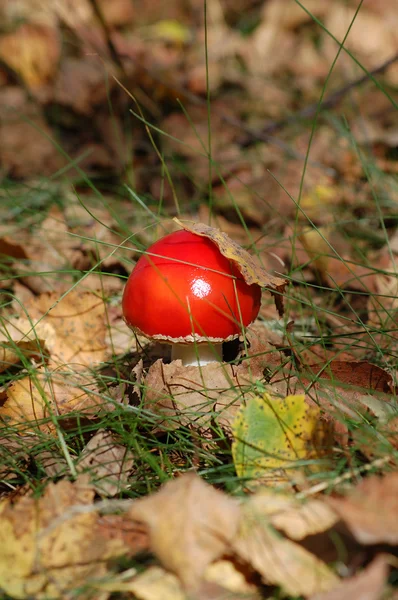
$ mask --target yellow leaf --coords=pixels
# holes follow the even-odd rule
[[[101,535],[98,514],[95,510],[73,512],[73,507],[87,508],[93,503],[94,491],[85,477],[81,477],[74,483],[63,481],[48,486],[43,496],[38,499],[30,495],[22,497],[15,502],[4,500],[0,505],[0,588],[10,596],[23,599],[34,598],[43,599],[48,598],[61,599],[70,596],[67,592],[85,584],[91,579],[98,579],[106,573],[106,559],[112,556],[118,556],[127,550],[122,537]]]
[[[164,40],[168,42],[179,44],[185,44],[189,42],[191,38],[191,33],[188,27],[187,27],[182,23],[176,20],[170,19],[164,19],[150,26],[149,31],[150,35],[155,38]]]
[[[57,417],[69,413],[78,412],[86,416],[94,416],[104,404],[91,379],[79,373],[69,373],[62,371],[46,371],[39,368],[36,373],[24,377],[12,383],[2,395],[5,400],[0,409],[0,422],[3,421],[8,426],[15,426],[20,433],[37,428],[48,433],[53,433],[57,430],[52,416]]]
[[[318,452],[318,439],[321,422],[319,408],[308,406],[304,395],[291,395],[282,400],[266,393],[261,397],[256,397],[249,400],[246,406],[242,407],[233,425],[234,440],[232,450],[236,471],[239,476],[275,483],[277,479],[286,480],[296,462],[301,460],[314,458]]]
[[[37,88],[53,77],[57,69],[60,52],[60,43],[58,34],[54,27],[50,27],[46,25],[34,23],[26,23],[19,26],[17,30],[2,36],[0,40],[0,58],[12,69],[16,71],[30,88]]]

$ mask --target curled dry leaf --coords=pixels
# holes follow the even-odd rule
[[[232,544],[232,549],[240,559],[245,561],[261,574],[265,583],[281,586],[285,593],[296,596],[303,595],[307,596],[315,593],[329,590],[338,582],[337,578],[325,563],[304,548],[280,535],[257,511],[249,502],[242,510],[238,533]]]
[[[231,424],[240,406],[244,392],[256,378],[262,377],[259,363],[254,363],[252,371],[250,361],[245,361],[237,366],[213,362],[200,367],[192,366],[183,366],[181,361],[174,361],[169,364],[164,364],[160,358],[150,367],[145,382],[146,389],[145,400],[145,409],[165,418],[158,423],[170,427],[178,427],[184,424],[193,424],[197,426],[209,426],[212,421],[225,428],[230,429]]]
[[[221,556],[228,550],[232,539],[236,534],[240,510],[238,502],[208,485],[194,473],[189,473],[164,485],[156,494],[140,500],[133,504],[129,512],[130,517],[146,525],[149,531],[151,549],[165,567],[177,575],[186,588],[194,588],[199,584],[208,565]]]
[[[387,557],[382,554],[376,557],[363,571],[356,575],[345,580],[328,592],[312,596],[310,600],[350,600],[354,599],[371,600],[379,600],[384,597],[383,593],[387,580],[389,571]]]
[[[260,518],[266,518],[272,526],[281,531],[291,539],[296,540],[301,540],[308,536],[324,532],[332,527],[338,520],[336,513],[326,504],[322,501],[317,499],[312,499],[305,501],[300,501],[297,496],[273,492],[267,489],[259,489],[256,493],[249,498],[248,503]]]
[[[342,383],[346,386],[361,387],[365,389],[383,393],[391,393],[393,390],[393,380],[391,374],[380,367],[367,361],[351,361],[331,360],[326,367],[323,363],[313,364],[309,367],[319,377]]]
[[[386,475],[381,478],[377,476],[370,477],[359,484],[350,495],[344,498],[329,498],[326,500],[344,522],[355,538],[362,544],[372,544],[385,543],[393,545],[398,544],[398,473],[394,472]]]
[[[223,256],[233,261],[241,273],[246,283],[250,285],[255,284],[265,288],[272,293],[279,313],[282,317],[283,311],[283,294],[287,284],[286,280],[272,275],[268,273],[255,261],[251,255],[225,233],[201,223],[196,223],[191,226],[186,225],[175,218],[174,220],[186,230],[198,235],[211,239],[217,246]]]
[[[104,430],[98,430],[85,447],[80,457],[77,467],[78,472],[87,473],[97,493],[102,496],[113,496],[120,492],[127,484],[129,475],[133,466],[134,458],[131,451],[117,441],[112,433]]]
[[[48,323],[42,322],[35,325],[27,319],[21,318],[13,318],[0,324],[0,372],[1,372],[22,361],[24,357],[28,359],[33,358],[38,361],[48,359],[48,349],[46,345],[47,339],[51,345],[55,334],[53,327]]]
[[[334,432],[336,443],[346,445],[348,441],[348,432],[346,422],[347,417],[357,421],[361,416],[370,412],[379,419],[381,414],[383,422],[393,412],[393,392],[391,375],[381,368],[366,361],[345,361],[331,360],[327,363],[317,363],[309,366],[306,373],[303,369],[298,377],[296,372],[275,372],[269,384],[270,393],[282,397],[292,393],[299,394],[310,388],[312,393],[306,398],[310,405],[322,407],[321,419],[326,421]]]
[[[56,418],[71,412],[81,412],[88,416],[96,415],[105,404],[102,400],[91,375],[83,372],[101,362],[105,355],[105,310],[103,300],[91,292],[80,293],[72,291],[59,301],[56,294],[43,294],[31,300],[26,307],[29,314],[30,334],[39,336],[42,331],[45,343],[47,367],[12,383],[2,395],[3,404],[0,410],[0,417],[9,424],[17,425],[20,431],[32,425],[48,432],[54,431]],[[17,319],[13,325],[14,330],[25,324]],[[111,404],[106,407],[111,410]],[[10,351],[14,345],[10,344]]]
[[[99,516],[93,505],[94,491],[84,475],[73,483],[64,480],[57,483],[48,485],[42,497],[38,499],[31,494],[18,499],[14,502],[6,500],[0,503],[0,588],[10,596],[22,599],[34,598],[41,599],[49,598],[60,599],[66,598],[72,590],[84,585],[89,592],[81,598],[92,597],[91,583],[95,588],[107,572],[107,560],[129,553],[130,554],[143,549],[146,545],[146,539],[138,529],[130,524],[129,535],[115,534],[115,526],[121,528],[121,522]]]

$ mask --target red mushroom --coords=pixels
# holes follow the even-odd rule
[[[172,360],[181,359],[184,365],[203,365],[222,358],[222,342],[238,337],[257,317],[261,302],[261,287],[256,284],[247,284],[233,261],[223,256],[215,243],[207,238],[182,229],[164,237],[151,246],[139,259],[126,284],[122,302],[124,318],[129,327],[149,338],[172,344]]]

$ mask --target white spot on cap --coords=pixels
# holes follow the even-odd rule
[[[198,278],[200,279],[195,279],[192,284],[191,288],[194,295],[199,298],[203,298],[205,297],[210,293],[211,289],[211,285],[207,282],[205,280]]]

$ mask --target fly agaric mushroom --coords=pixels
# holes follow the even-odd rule
[[[186,230],[179,230],[160,239],[141,256],[134,268],[125,286],[122,304],[124,319],[129,327],[148,338],[172,344],[172,360],[181,359],[184,365],[202,365],[222,359],[222,343],[238,337],[257,317],[261,303],[261,285],[246,283],[236,265],[222,254],[216,244],[210,239]]]

